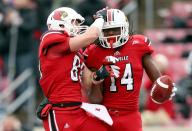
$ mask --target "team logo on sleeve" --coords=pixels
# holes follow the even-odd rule
[[[151,42],[149,38],[147,37],[145,37],[145,43],[149,44],[147,45],[150,46],[151,44]]]

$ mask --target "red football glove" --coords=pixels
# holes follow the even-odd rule
[[[177,88],[176,88],[174,83],[173,83],[172,79],[167,76],[162,76],[160,77],[154,82],[153,87],[151,91],[151,96],[152,100],[156,103],[161,104],[168,100],[168,99],[170,100],[174,97],[177,90]]]
[[[104,60],[103,61],[103,65],[94,73],[96,74],[94,79],[97,81],[104,79],[107,77],[111,76],[112,77],[118,78],[119,76],[119,70],[120,68],[114,64],[119,60],[115,57],[111,56],[106,56]]]

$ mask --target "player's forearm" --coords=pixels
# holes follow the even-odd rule
[[[98,38],[104,22],[105,21],[101,18],[97,19],[96,19],[94,23],[88,28],[86,32],[70,39],[69,44],[71,51],[75,51],[81,48],[85,47],[90,44],[92,43]]]
[[[85,66],[83,71],[81,79],[83,80],[81,82],[83,87],[86,92],[85,94],[86,94],[90,91],[92,84],[92,80],[91,79],[92,75],[92,71],[91,71]]]
[[[88,101],[91,103],[96,104],[100,104],[103,100],[103,96],[101,88],[102,89],[101,85],[102,86],[101,84],[97,85],[94,85],[93,83],[92,88],[88,93],[87,96],[88,94],[87,98],[88,96]]]
[[[83,91],[86,91],[83,93],[87,95],[86,96],[89,102],[92,103],[101,103],[103,98],[101,88],[102,80],[96,81],[96,79],[95,81],[93,77],[94,73],[85,66],[84,71],[83,69],[82,80]]]
[[[161,76],[161,73],[156,65],[154,61],[151,57],[150,55],[146,54],[143,58],[143,65],[145,69],[145,71],[152,82],[157,81],[155,80]]]

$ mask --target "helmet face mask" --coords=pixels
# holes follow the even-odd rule
[[[69,36],[74,36],[82,32],[80,30],[84,29],[85,31],[87,28],[87,26],[82,26],[83,23],[85,19],[79,14],[74,10],[70,8],[66,7],[60,7],[62,8],[55,9],[48,17],[47,21],[47,25],[49,30],[54,30],[65,31],[67,32]]]
[[[107,18],[104,23],[102,30],[102,31],[99,37],[100,43],[101,46],[105,48],[116,48],[121,46],[125,44],[127,41],[129,37],[129,24],[127,18],[123,12],[117,9],[108,9],[107,12]],[[110,33],[105,33],[107,32],[112,32]]]

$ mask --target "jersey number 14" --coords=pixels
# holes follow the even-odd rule
[[[123,76],[123,77],[119,79],[121,79],[120,83],[121,81],[121,85],[126,85],[126,90],[129,91],[133,90],[133,79],[131,67],[131,64],[129,63],[130,64],[126,64],[126,65]],[[116,83],[115,80],[115,78],[113,77],[111,77],[111,81],[110,90],[112,92],[116,92],[117,91],[117,87],[115,83]]]

